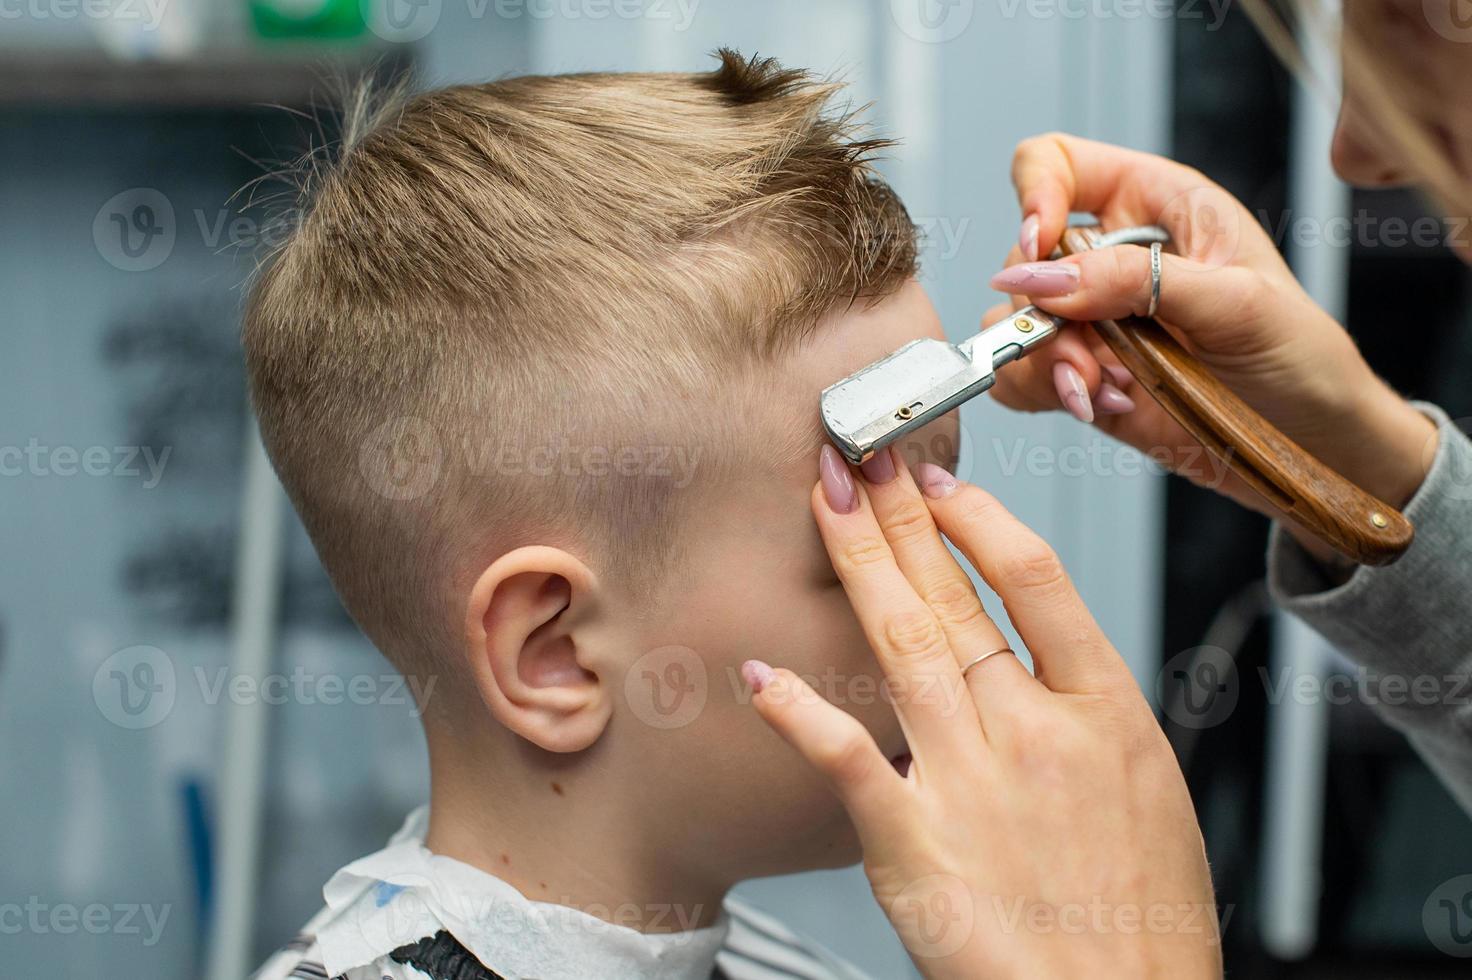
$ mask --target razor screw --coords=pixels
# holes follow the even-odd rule
[[[908,420],[913,417],[913,411],[907,406],[903,406],[895,412],[896,417],[901,420]]]
[[[1034,325],[1032,321],[1024,317],[1016,320],[1014,325],[1019,332],[1029,333],[1034,329]]]
[[[1382,529],[1388,527],[1388,520],[1381,512],[1375,512],[1370,515],[1370,522],[1376,527]]]

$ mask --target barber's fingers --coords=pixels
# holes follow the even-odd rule
[[[1236,266],[1217,267],[1167,253],[1162,255],[1161,287],[1157,318],[1177,327],[1193,342],[1217,354],[1257,354],[1270,334],[1266,318],[1284,313],[1284,302],[1274,299],[1275,285],[1255,269]],[[1030,263],[1008,268],[992,279],[994,288],[1025,292],[1039,308],[1071,320],[1090,321],[1146,315],[1151,304],[1152,280],[1150,250],[1134,245],[1122,245],[1080,254],[1054,262]]]
[[[1101,358],[1097,350],[1103,343],[1081,323],[1067,323],[1058,333],[1054,340],[1028,357],[1004,367],[992,392],[994,399],[1014,410],[1036,412],[1064,408],[1082,421],[1093,422],[1095,415],[1119,414],[1133,409],[1134,403],[1124,392],[1134,382],[1128,372],[1118,365],[1114,357]],[[988,310],[983,319],[983,326],[989,326],[1031,303],[1025,295],[1012,294],[1008,303],[1000,303]],[[1007,268],[1024,262],[1022,251],[1014,246],[1007,258]]]
[[[888,821],[898,810],[897,803],[905,782],[878,747],[870,734],[857,719],[823,699],[802,679],[787,669],[773,669],[759,661],[750,661],[743,666],[743,674],[754,689],[753,705],[767,724],[827,779],[865,840],[882,840],[889,831]]]
[[[922,464],[917,476],[938,526],[974,565],[988,585],[1003,601],[1009,617],[1033,656],[1037,679],[1056,692],[1087,694],[1112,690],[1131,676],[1077,592],[1053,549],[1009,512],[995,498],[974,485],[960,482],[940,468]]]
[[[1065,408],[1084,421],[1093,421],[1100,415],[1116,414],[1132,406],[1125,393],[1134,383],[1128,371],[1114,363],[1102,360],[1086,328],[1079,324],[1067,324],[1059,333],[1055,340],[1027,357],[1003,367],[991,392],[993,399],[1016,411],[1039,412]],[[1080,413],[1081,400],[1086,412]]]
[[[1060,133],[1049,133],[1023,140],[1015,150],[1010,174],[1024,215],[1019,242],[1028,261],[1046,258],[1058,244],[1071,212],[1089,212],[1125,225],[1159,221],[1163,209],[1177,196],[1209,182],[1197,171],[1161,157]]]
[[[811,507],[829,557],[894,696],[895,710],[915,758],[940,767],[961,760],[983,741],[982,731],[975,709],[957,711],[942,699],[918,696],[918,692],[958,692],[964,688],[959,667],[943,628],[902,573],[865,492],[831,446],[821,448],[826,477],[813,488]],[[847,498],[836,508],[823,484],[838,485],[847,477]]]
[[[987,613],[970,579],[945,545],[924,498],[901,458],[885,447],[861,468],[875,515],[902,572],[942,626],[960,667],[964,667],[982,654],[1008,646],[1003,634]],[[979,665],[962,681],[968,684],[985,732],[989,713],[1001,704],[1031,695],[1038,684],[1015,657],[1002,657],[994,664]],[[957,709],[965,706],[958,690],[934,692]]]

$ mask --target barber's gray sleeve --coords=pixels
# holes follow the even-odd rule
[[[1272,528],[1268,551],[1268,589],[1275,602],[1320,633],[1352,661],[1364,668],[1375,711],[1406,735],[1470,814],[1472,810],[1472,443],[1437,407],[1418,402],[1416,407],[1437,422],[1440,432],[1439,447],[1426,479],[1404,511],[1417,530],[1412,546],[1397,563],[1380,568],[1360,567],[1345,584],[1333,586],[1320,567],[1279,524]]]

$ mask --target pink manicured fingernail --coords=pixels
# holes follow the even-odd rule
[[[774,669],[763,661],[752,659],[744,662],[741,667],[741,676],[754,693],[760,693],[775,677]]]
[[[847,464],[833,446],[825,444],[821,447],[819,463],[820,478],[828,504],[837,514],[851,514],[857,508],[857,490]]]
[[[1022,223],[1019,236],[1019,244],[1024,257],[1030,262],[1036,261],[1038,257],[1038,243],[1040,220],[1037,214],[1029,214]]]
[[[1103,382],[1093,398],[1093,404],[1098,413],[1102,415],[1117,415],[1129,413],[1136,408],[1136,404],[1130,397],[1108,382]]]
[[[892,481],[896,475],[896,470],[890,448],[884,447],[875,452],[871,457],[860,466],[860,470],[865,480],[874,485],[881,485]]]
[[[1113,381],[1114,385],[1121,390],[1130,386],[1134,379],[1129,370],[1120,365],[1104,364],[1103,368]]]
[[[1077,290],[1080,279],[1079,267],[1075,264],[1066,262],[1029,262],[1009,267],[994,275],[990,283],[992,288],[1009,293],[1040,297],[1055,297],[1069,295]]]
[[[938,465],[923,461],[916,469],[915,477],[923,493],[929,498],[938,499],[947,496],[959,487],[959,483],[953,475]]]
[[[1059,361],[1054,365],[1053,378],[1056,389],[1065,408],[1078,420],[1085,423],[1091,423],[1094,418],[1094,411],[1083,377],[1068,361]]]

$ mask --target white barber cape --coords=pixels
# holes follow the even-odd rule
[[[385,849],[353,862],[335,874],[323,889],[326,907],[256,973],[254,979],[437,980],[727,980],[868,980],[867,976],[739,900],[727,898],[717,923],[702,929],[646,934],[566,906],[529,900],[509,884],[468,864],[433,854],[422,845],[428,825],[428,808],[415,810]]]

